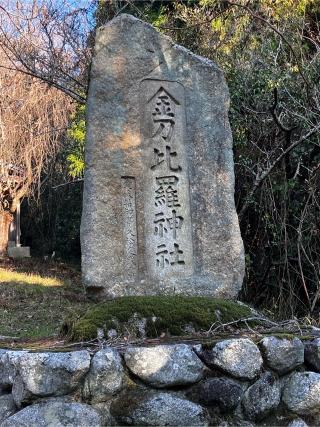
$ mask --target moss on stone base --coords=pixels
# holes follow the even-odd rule
[[[92,339],[97,336],[97,329],[101,328],[106,332],[113,328],[121,332],[121,325],[130,322],[132,318],[145,319],[145,331],[147,337],[157,337],[163,332],[174,336],[187,335],[186,327],[199,331],[207,331],[213,323],[218,322],[225,323],[248,317],[253,314],[249,307],[234,301],[202,297],[168,296],[137,296],[135,297],[124,297],[109,301],[100,303],[91,308],[79,319],[67,319],[62,332],[73,340],[83,340]]]

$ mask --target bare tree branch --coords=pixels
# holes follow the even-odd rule
[[[246,200],[241,209],[239,214],[240,221],[250,204],[250,201],[254,195],[257,190],[274,169],[283,159],[287,155],[295,148],[300,145],[307,140],[313,135],[320,131],[320,123],[307,132],[297,140],[295,141],[276,158],[267,169],[257,174],[255,180],[254,184],[246,199]]]

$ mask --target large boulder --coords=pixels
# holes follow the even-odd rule
[[[81,235],[83,283],[96,298],[147,295],[177,294],[226,298],[235,298],[241,289],[244,275],[244,252],[234,200],[234,170],[231,129],[228,120],[229,94],[223,73],[212,61],[194,54],[178,45],[149,24],[127,14],[120,14],[96,32],[96,41],[91,70],[87,104],[86,155]]]
[[[312,341],[306,344],[305,347],[305,360],[312,368],[318,372],[320,372],[320,338],[317,338]]]
[[[200,406],[173,393],[149,391],[144,391],[139,390],[123,395],[111,405],[111,413],[120,424],[139,426],[208,426],[208,414],[206,410]]]
[[[271,369],[282,375],[291,371],[300,365],[304,363],[304,346],[300,339],[297,338],[289,339],[278,338],[273,336],[269,336],[264,338],[260,343],[260,347],[266,361],[266,362]]]
[[[98,427],[102,426],[101,417],[97,411],[85,404],[64,402],[59,400],[57,401],[52,400],[47,402],[35,404],[27,407],[7,419],[2,425],[2,427],[76,427],[83,426]]]
[[[73,392],[79,385],[81,381],[89,370],[90,364],[90,355],[88,351],[74,351],[76,352],[58,353],[26,353],[19,358],[17,364],[17,373],[13,385],[12,392],[15,402],[18,406],[31,401],[37,397],[60,396]]]
[[[219,377],[215,378],[209,378],[199,384],[199,401],[207,406],[218,406],[222,412],[226,412],[231,411],[240,403],[243,393],[243,388],[238,383],[231,379],[223,377]]]
[[[116,393],[121,390],[123,381],[124,371],[122,364],[121,358],[117,351],[110,348],[109,348],[98,351],[93,357],[91,363],[90,370],[85,379],[83,390],[83,397],[87,400],[97,402],[101,402],[106,400]]]
[[[205,351],[202,355],[205,362],[209,366],[213,368],[217,368],[237,378],[253,380],[258,375],[261,369],[263,362],[259,349],[250,339],[242,338],[237,339],[230,339],[219,342],[209,351]]]
[[[5,419],[14,414],[17,410],[15,403],[11,394],[8,394],[0,396],[0,422],[4,421]]]
[[[254,421],[264,419],[272,410],[276,410],[280,402],[281,396],[281,392],[280,383],[272,373],[267,372],[262,375],[261,378],[248,388],[244,395],[242,402],[244,412],[247,418]]]
[[[289,410],[300,415],[308,415],[320,412],[320,374],[306,371],[308,372],[295,372],[285,381],[282,396],[283,401]]]
[[[158,388],[180,385],[191,384],[201,380],[204,374],[205,367],[199,358],[189,346],[184,344],[176,345],[162,345],[154,347],[143,347],[129,348],[124,355],[126,364],[131,372],[147,383]]]

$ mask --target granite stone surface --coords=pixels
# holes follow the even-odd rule
[[[247,418],[254,421],[263,419],[266,416],[273,411],[275,411],[280,403],[281,393],[280,383],[275,376],[275,375],[269,372],[265,372],[255,383],[248,388],[244,395],[242,405]]]
[[[99,298],[132,295],[182,294],[235,298],[241,288],[244,271],[244,253],[234,201],[234,169],[231,132],[228,119],[229,93],[222,71],[210,60],[200,57],[177,45],[150,25],[128,14],[121,14],[97,31],[95,49],[91,71],[87,109],[86,165],[81,233],[83,278],[88,291]]]
[[[159,388],[191,384],[198,382],[203,378],[205,371],[205,366],[196,354],[192,351],[188,345],[184,344],[179,344],[175,345],[159,345],[151,348],[141,347],[136,347],[128,348],[123,356],[127,366],[133,374],[154,387]]]
[[[261,350],[267,365],[276,372],[281,375],[291,371],[304,363],[304,346],[302,342],[299,338],[295,337],[291,339],[278,338],[273,336],[269,336],[262,339],[260,343],[260,348]]]
[[[289,410],[299,415],[319,414],[320,410],[320,373],[306,371],[304,372],[295,372],[290,375],[284,386],[282,396],[282,400]]]
[[[211,368],[221,370],[237,378],[251,380],[258,376],[262,368],[263,362],[260,352],[256,344],[251,340],[247,338],[232,338],[218,342],[211,350],[202,352],[201,355],[205,363]]]
[[[53,400],[49,402],[39,403],[27,407],[6,419],[2,424],[2,427],[67,427],[91,426],[98,427],[102,427],[102,422],[100,414],[88,405],[80,403],[68,403],[57,400],[58,401]]]
[[[124,370],[122,364],[121,358],[117,351],[109,348],[99,350],[92,358],[89,372],[85,379],[83,390],[83,395],[84,399],[96,403],[102,402],[108,400],[108,398],[121,390],[123,383]]]

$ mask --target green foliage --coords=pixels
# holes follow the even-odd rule
[[[250,316],[251,312],[250,308],[233,301],[224,300],[205,297],[161,296],[136,297],[125,297],[97,304],[89,309],[83,316],[76,320],[69,318],[63,328],[65,333],[74,340],[79,340],[95,338],[97,334],[97,328],[103,328],[106,333],[109,329],[115,327],[115,323],[121,323],[128,322],[131,317],[136,313],[142,317],[147,319],[147,336],[152,337],[159,336],[163,331],[172,335],[182,335],[184,326],[188,324],[192,325],[197,329],[208,330],[212,324],[218,320],[223,323],[236,320]],[[154,322],[151,318],[155,318]]]
[[[208,57],[218,63],[225,73],[229,86],[231,99],[230,118],[234,139],[235,170],[236,176],[236,203],[241,214],[240,224],[246,250],[247,272],[243,298],[260,305],[274,309],[281,316],[299,315],[315,309],[320,295],[320,262],[318,254],[320,250],[320,240],[318,231],[319,181],[320,141],[319,132],[292,150],[282,161],[277,163],[264,181],[252,192],[257,176],[268,169],[282,152],[289,147],[292,141],[319,123],[319,100],[320,58],[318,54],[319,44],[320,11],[319,2],[312,0],[272,0],[237,2],[233,5],[215,0],[201,0],[191,5],[185,2],[176,2],[173,11],[168,10],[167,26],[173,29],[166,32],[178,42],[200,54]],[[278,102],[275,112],[284,127],[291,128],[295,126],[290,139],[275,121],[271,113],[275,87],[278,91]],[[245,212],[240,210],[246,205]]]
[[[68,152],[67,159],[69,167],[69,175],[73,178],[82,178],[84,171],[84,158],[85,136],[85,105],[79,105],[75,113],[71,118],[71,124],[67,132],[68,142]]]
[[[160,27],[165,25],[167,21],[167,19],[166,10],[164,6],[162,6],[157,10],[152,10],[150,11],[148,16],[149,20],[156,28],[160,28]]]

